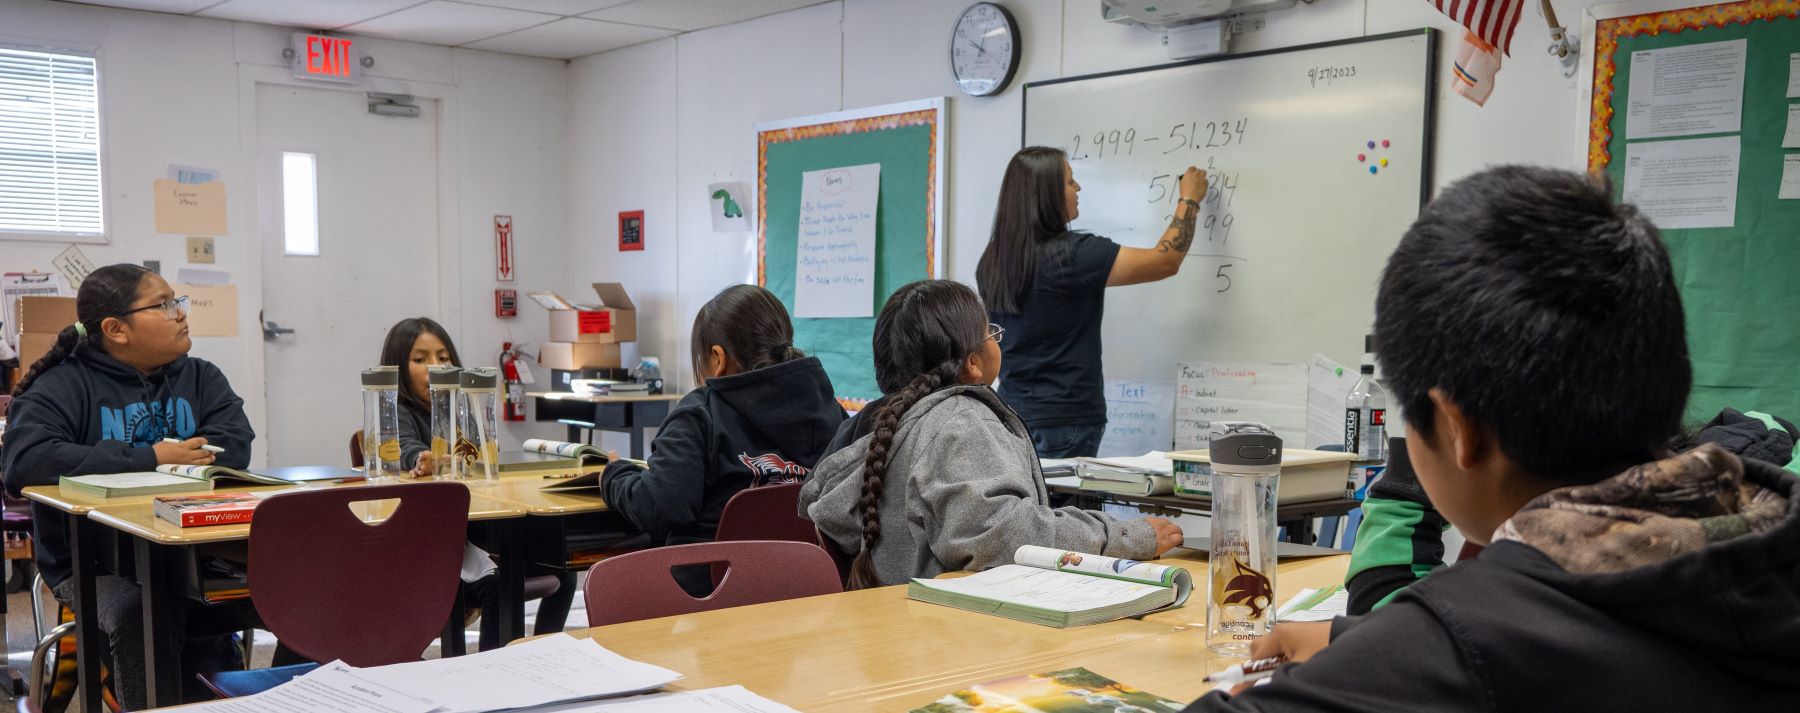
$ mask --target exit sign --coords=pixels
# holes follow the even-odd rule
[[[292,33],[293,63],[293,76],[298,78],[348,83],[358,82],[361,75],[361,55],[352,38],[331,36],[308,33]]]

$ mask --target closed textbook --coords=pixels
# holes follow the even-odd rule
[[[154,499],[153,511],[158,518],[184,528],[189,527],[246,523],[251,521],[255,507],[263,499],[249,494],[233,493],[228,494],[181,496],[162,496]]]
[[[1076,473],[1080,480],[1080,489],[1144,496],[1171,494],[1175,490],[1171,462],[1163,452],[1154,451],[1143,456],[1130,458],[1076,458]]]
[[[1101,623],[1183,605],[1192,589],[1191,575],[1183,568],[1027,545],[1017,549],[1013,563],[965,577],[946,579],[913,579],[908,588],[909,599],[969,610],[1059,628]]]

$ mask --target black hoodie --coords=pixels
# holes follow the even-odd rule
[[[832,386],[818,358],[808,357],[712,380],[683,398],[664,421],[652,445],[647,469],[622,460],[607,467],[600,486],[607,504],[649,534],[659,544],[680,544],[713,540],[726,501],[743,488],[803,479],[820,459],[845,414],[835,400]]]
[[[1606,713],[1800,710],[1800,483],[1794,475],[1759,460],[1742,460],[1709,443],[1677,457],[1642,465],[1595,485],[1554,490],[1528,503],[1495,533],[1495,543],[1475,558],[1434,573],[1370,615],[1336,620],[1329,646],[1305,663],[1286,665],[1270,683],[1233,698],[1209,693],[1187,711],[1506,711]]]
[[[24,486],[57,484],[61,476],[154,470],[158,466],[153,446],[166,437],[185,439],[198,436],[223,449],[214,464],[241,469],[249,464],[254,434],[239,399],[215,364],[186,355],[145,376],[99,349],[83,348],[69,359],[41,374],[26,393],[11,402],[0,469],[8,492],[16,496]],[[56,510],[34,501],[35,559],[47,583],[54,587],[69,575],[69,545]]]

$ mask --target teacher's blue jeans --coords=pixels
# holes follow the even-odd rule
[[[1105,423],[1094,424],[1083,424],[1034,427],[1030,428],[1032,442],[1040,458],[1096,457],[1105,429]]]

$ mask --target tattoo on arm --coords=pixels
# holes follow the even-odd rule
[[[1195,236],[1196,226],[1197,210],[1190,210],[1187,216],[1180,215],[1178,211],[1171,223],[1169,230],[1174,232],[1173,237],[1166,237],[1158,243],[1157,249],[1159,253],[1177,252],[1185,254],[1189,249]]]

